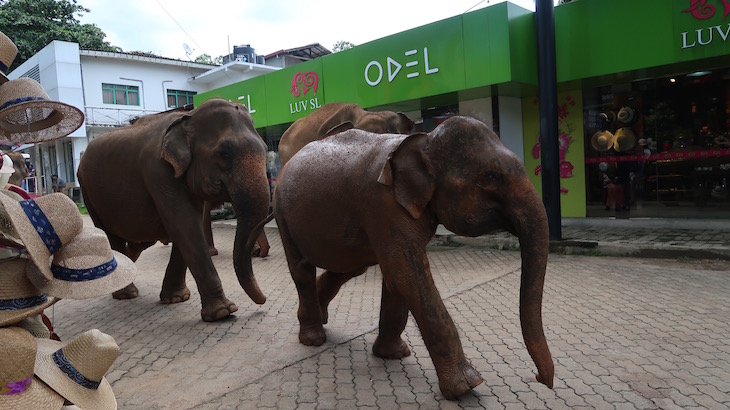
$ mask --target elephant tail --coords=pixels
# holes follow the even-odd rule
[[[252,249],[254,243],[260,235],[265,224],[273,220],[274,216],[273,211],[263,220],[256,225],[251,231],[247,240],[246,245],[246,249]]]

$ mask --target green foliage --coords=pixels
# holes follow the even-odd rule
[[[12,40],[18,48],[18,54],[11,67],[12,70],[54,40],[76,42],[83,49],[120,52],[121,48],[113,46],[108,42],[104,40],[105,34],[96,24],[83,24],[74,16],[91,11],[77,4],[76,0],[0,0],[0,30]]]
[[[335,43],[333,47],[333,53],[335,53],[349,49],[355,47],[355,43],[354,45],[353,43],[348,41],[340,40]]]

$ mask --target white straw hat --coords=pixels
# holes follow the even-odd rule
[[[18,258],[8,261],[0,262],[0,326],[5,326],[16,323],[28,317],[39,314],[58,300],[53,297],[49,297],[31,283],[26,274],[26,265],[30,264],[30,260],[23,258]]]
[[[0,129],[11,143],[36,143],[60,138],[68,135],[80,127],[84,119],[83,113],[77,108],[71,105],[52,100],[37,81],[26,77],[22,77],[7,82],[0,87]]]
[[[95,227],[85,227],[81,233],[68,242],[57,252],[53,256],[53,260],[49,268],[54,278],[46,283],[44,274],[36,264],[28,264],[27,277],[47,295],[67,299],[82,300],[110,294],[132,283],[137,271],[135,264],[127,256],[112,250],[106,235],[103,231]]]
[[[53,275],[49,265],[50,256],[80,233],[83,227],[83,221],[76,205],[70,198],[62,193],[55,193],[28,200],[18,201],[12,199],[6,195],[0,195],[0,205],[4,206],[5,210],[13,225],[19,238],[23,243],[29,256],[45,277],[46,281],[53,280]]]
[[[18,410],[59,409],[63,406],[64,398],[34,376],[34,367],[36,360],[37,344],[32,335],[25,330],[17,327],[0,328],[0,381],[0,408]]]
[[[55,391],[72,403],[82,409],[104,410],[117,408],[116,399],[110,385],[104,376],[110,368],[119,355],[120,349],[113,337],[96,329],[92,329],[83,333],[66,343],[43,339],[36,339],[38,346],[35,367],[35,374]]]

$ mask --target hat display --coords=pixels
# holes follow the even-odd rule
[[[26,258],[18,258],[12,260],[0,262],[0,268],[2,271],[2,280],[0,280],[0,326],[7,326],[18,322],[28,317],[39,314],[45,309],[55,303],[57,299],[53,297],[48,297],[40,290],[32,284],[26,275],[26,265],[30,263]]]
[[[618,152],[623,152],[627,151],[631,149],[635,146],[637,140],[636,136],[631,128],[627,127],[622,127],[616,131],[615,135],[615,139],[613,147]]]
[[[77,108],[71,105],[52,100],[37,81],[26,77],[22,77],[7,82],[0,87],[0,129],[11,143],[36,143],[60,138],[68,135],[80,127],[84,119],[83,113]]]
[[[724,147],[730,146],[730,141],[724,134],[714,138],[713,140],[716,145]]]
[[[0,31],[0,85],[8,81],[7,73],[9,72],[9,68],[12,64],[16,56],[18,51],[17,47],[10,38],[6,35]]]
[[[625,106],[620,109],[618,114],[617,117],[619,121],[625,124],[630,123],[635,117],[635,113],[634,111],[631,107]]]
[[[64,299],[72,299],[76,300],[87,299],[110,294],[132,283],[137,271],[135,264],[127,256],[112,250],[107,237],[103,231],[95,227],[85,227],[80,234],[64,244],[62,248],[54,253],[52,262],[49,269],[46,262],[46,268],[51,270],[53,278],[49,282],[45,282],[45,275],[37,264],[29,264],[26,272],[29,279],[46,294]]]
[[[33,199],[19,201],[12,199],[6,195],[0,195],[0,205],[4,207],[5,211],[17,233],[18,238],[22,241],[30,258],[45,277],[46,282],[52,280],[53,276],[49,262],[50,257],[81,232],[83,227],[83,221],[76,205],[70,198],[62,193],[53,193]]]
[[[34,376],[34,370],[37,352],[37,344],[32,335],[25,330],[17,327],[0,328],[0,373],[0,408],[7,409],[31,410],[44,409],[61,409],[64,403],[64,398]]]
[[[591,138],[591,146],[597,151],[606,151],[610,149],[613,145],[614,141],[614,135],[609,131],[600,131],[593,134]]]
[[[35,375],[70,402],[82,409],[102,410],[107,409],[116,409],[117,405],[115,396],[109,383],[104,376],[110,368],[119,355],[120,349],[113,337],[102,332],[97,329],[92,329],[81,334],[66,343],[62,343],[54,340],[36,339],[38,345],[35,366]]]

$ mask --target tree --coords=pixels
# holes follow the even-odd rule
[[[335,43],[333,47],[333,53],[335,53],[349,49],[355,47],[355,43],[354,45],[353,43],[348,41],[340,40]]]
[[[12,70],[39,51],[53,40],[76,42],[83,49],[120,52],[121,48],[113,46],[104,39],[106,35],[96,24],[83,24],[74,16],[91,11],[78,4],[76,0],[0,0],[0,30],[14,42],[18,49],[18,54],[10,68]]]

